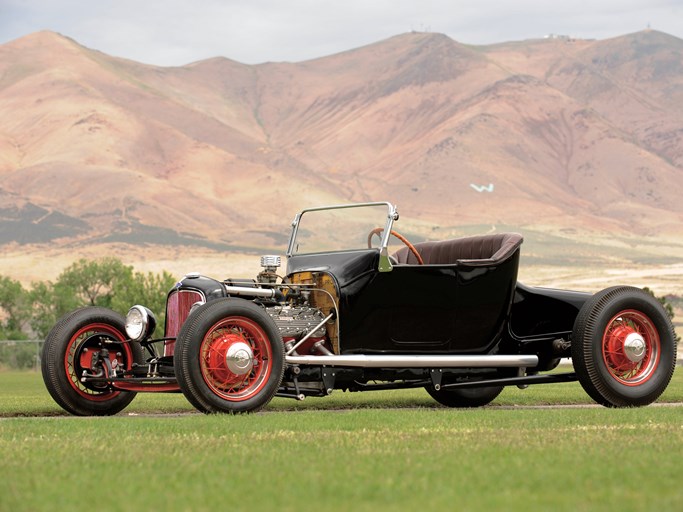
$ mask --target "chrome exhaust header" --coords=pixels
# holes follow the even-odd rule
[[[486,368],[515,367],[524,368],[537,366],[539,361],[538,356],[532,355],[422,355],[415,356],[401,355],[365,355],[355,354],[353,355],[286,355],[285,360],[286,364],[340,367],[387,368]]]

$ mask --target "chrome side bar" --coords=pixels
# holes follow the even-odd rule
[[[538,356],[532,355],[479,355],[475,356],[463,355],[421,355],[417,356],[395,355],[336,355],[330,356],[316,355],[292,356],[286,355],[285,360],[286,364],[340,367],[393,368],[486,368],[509,367],[533,367],[538,365]]]

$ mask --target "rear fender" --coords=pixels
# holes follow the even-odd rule
[[[532,338],[568,338],[573,328],[574,322],[582,306],[593,295],[589,293],[543,288],[529,287],[518,282],[515,291],[510,318],[510,332],[516,338],[522,340]]]

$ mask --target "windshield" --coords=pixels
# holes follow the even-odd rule
[[[385,229],[390,229],[395,217],[395,209],[390,203],[363,203],[365,204],[334,206],[319,208],[314,208],[305,210],[295,218],[292,235],[288,252],[289,255],[367,249],[371,247],[380,248]]]

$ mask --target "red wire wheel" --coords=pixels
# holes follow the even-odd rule
[[[609,407],[629,407],[646,405],[656,400],[667,387],[676,365],[676,337],[669,317],[659,301],[645,291],[630,287],[612,287],[604,290],[594,295],[583,305],[575,321],[571,339],[572,361],[580,383],[586,392],[597,402]]]
[[[615,380],[627,386],[636,386],[646,382],[655,374],[660,358],[660,339],[657,331],[649,317],[637,310],[627,310],[617,314],[609,321],[603,337],[603,359],[608,370]]]
[[[91,375],[98,375],[105,379],[109,377],[107,368],[98,356],[103,349],[108,351],[108,358],[112,368],[131,370],[133,363],[142,361],[142,350],[138,344],[126,342],[125,329],[125,319],[119,314],[105,308],[97,307],[90,307],[80,309],[66,315],[57,322],[46,338],[41,357],[41,371],[47,389],[56,402],[66,411],[76,415],[110,415],[118,413],[134,399],[135,393],[115,390],[105,382],[97,383],[80,381],[84,371]]]
[[[207,386],[219,397],[231,401],[242,401],[247,400],[260,392],[268,381],[272,368],[272,352],[268,338],[262,327],[254,321],[244,317],[230,317],[220,321],[210,329],[204,338],[200,347],[200,366],[202,375]]]
[[[174,351],[174,363],[179,386],[186,398],[199,410],[206,413],[234,413],[253,412],[265,406],[278,391],[284,372],[284,346],[279,330],[270,316],[259,306],[250,301],[236,298],[229,298],[210,301],[194,310],[180,329]]]
[[[108,400],[120,393],[106,384],[84,383],[80,379],[84,370],[90,373],[101,371],[104,377],[109,377],[106,366],[98,362],[96,368],[93,367],[93,355],[103,348],[110,349],[108,358],[113,367],[120,366],[127,370],[131,370],[133,357],[130,344],[124,343],[125,337],[116,328],[104,323],[95,323],[86,325],[74,333],[67,344],[64,359],[64,369],[68,380],[74,390],[83,397],[95,401],[101,401]],[[117,341],[122,343],[109,347],[111,341]]]

